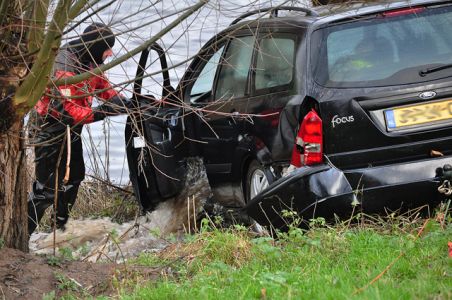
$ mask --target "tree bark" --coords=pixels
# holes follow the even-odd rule
[[[0,135],[0,237],[3,241],[5,246],[22,250],[23,251],[28,251],[27,213],[27,188],[28,182],[26,170],[26,166],[24,142],[22,133],[23,123],[20,118],[16,118],[7,132]]]
[[[27,61],[19,55],[26,52],[26,42],[23,38],[26,29],[20,21],[21,10],[22,6],[21,0],[12,0],[10,1],[2,1],[0,7],[0,21],[2,28],[0,32],[0,238],[5,246],[22,250],[28,252],[27,211],[27,194],[28,180],[26,170],[26,160],[23,136],[23,115],[15,113],[22,108],[13,104],[13,96],[20,83],[21,79],[27,74]]]

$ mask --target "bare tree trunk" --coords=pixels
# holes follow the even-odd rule
[[[22,137],[23,123],[22,114],[17,113],[24,107],[14,105],[13,98],[15,92],[19,85],[20,81],[27,73],[27,62],[19,55],[26,52],[26,44],[22,38],[24,29],[14,16],[20,16],[20,9],[19,0],[1,2],[0,9],[0,14],[2,25],[0,48],[0,239],[4,241],[5,246],[28,251],[27,212],[27,192],[28,180],[26,170],[26,160],[24,144]]]
[[[26,166],[24,142],[21,136],[23,125],[22,119],[16,118],[7,132],[0,135],[0,237],[7,247],[15,248],[24,251],[28,251],[27,213],[27,186],[28,182],[26,172]],[[0,120],[2,117],[3,112],[0,112]]]

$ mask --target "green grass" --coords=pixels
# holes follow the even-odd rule
[[[158,254],[144,254],[133,263],[162,267],[166,271],[170,265],[172,276],[163,276],[156,282],[136,282],[121,286],[121,299],[325,299],[452,299],[452,258],[448,257],[447,241],[452,240],[452,224],[442,227],[436,222],[431,220],[420,238],[415,238],[422,223],[401,228],[397,226],[386,228],[362,226],[349,227],[319,228],[304,233],[296,229],[275,239],[269,238],[252,238],[244,231],[239,229],[206,231],[195,236],[177,249]],[[367,285],[399,256],[402,251],[403,256],[390,267],[377,281],[358,293],[358,289]]]

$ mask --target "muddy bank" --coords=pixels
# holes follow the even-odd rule
[[[122,267],[115,264],[96,264],[74,261],[70,262],[29,254],[16,250],[6,248],[0,250],[0,299],[42,299],[44,295],[48,294],[54,291],[56,298],[70,291],[76,294],[88,296],[89,295],[95,296],[100,294],[109,295],[114,292],[111,281],[116,272]]]
[[[49,299],[58,299],[67,294],[83,299],[98,296],[114,296],[118,294],[117,285],[123,281],[134,280],[153,281],[163,274],[168,274],[168,270],[164,268],[153,268],[141,266],[109,263],[93,263],[77,261],[71,261],[51,256],[42,256],[25,253],[13,249],[5,248],[0,250],[0,299],[41,299],[45,296]]]

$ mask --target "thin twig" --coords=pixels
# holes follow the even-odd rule
[[[216,225],[209,215],[207,211],[206,212],[204,208],[203,208],[206,217],[212,225],[215,230],[217,230],[218,229]],[[202,223],[201,225],[201,230],[202,228]]]
[[[195,196],[194,194],[192,198],[193,208],[193,216],[194,228],[195,232],[198,232],[196,219],[196,211],[195,200]]]
[[[58,197],[59,185],[58,183],[59,167],[61,160],[65,144],[65,139],[67,139],[67,136],[65,135],[62,143],[61,146],[56,166],[55,177],[55,190],[54,194],[53,213],[53,253],[54,257],[56,254],[56,218],[58,206]]]
[[[344,231],[347,231],[349,228],[355,212],[356,205],[353,205],[353,207],[351,215],[347,223],[346,227]]]
[[[99,12],[106,8],[115,2],[114,0],[113,0],[99,7],[95,10],[87,15],[85,17],[78,21],[66,30],[63,33],[63,35],[68,33],[84,22],[84,21],[88,19]]]
[[[121,254],[121,256],[123,260],[124,267],[127,273],[127,268],[126,259],[118,242],[114,237],[111,239],[118,249],[120,254]],[[117,259],[115,259],[115,263],[117,263]]]
[[[101,250],[99,250],[99,255],[97,257],[95,262],[97,262],[100,258],[103,253],[104,250],[106,246],[107,245],[110,238],[110,233],[109,236],[108,234],[105,242]]]
[[[444,214],[441,220],[441,228],[444,229],[445,229],[445,223],[446,219],[449,209],[451,201],[450,199],[447,203],[446,207],[444,211]]]
[[[190,216],[190,200],[188,196],[187,203],[187,211],[188,227],[188,234],[191,234]]]
[[[91,175],[87,174],[86,176],[90,177],[101,182],[101,183],[116,189],[127,194],[131,195],[135,194],[134,193],[118,186],[113,184],[110,182],[101,178]]]
[[[2,300],[6,300],[6,296],[5,295],[2,287],[1,286],[0,284],[0,290],[2,294]]]
[[[98,259],[100,259],[100,256],[104,255],[110,262],[116,264],[116,261],[109,257],[106,253],[102,252],[100,252],[99,255]],[[97,259],[96,262],[97,264]]]
[[[81,284],[73,278],[68,276],[69,280],[70,280],[79,287],[82,288],[83,288],[83,285]]]
[[[66,185],[68,183],[70,175],[70,171],[71,153],[71,138],[70,127],[71,126],[67,125],[67,132],[66,130],[67,136],[66,140],[67,142],[67,149],[66,168],[65,175],[63,181],[63,183]]]

